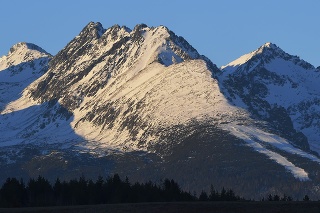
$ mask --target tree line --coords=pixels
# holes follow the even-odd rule
[[[265,199],[264,197],[260,200],[263,201],[285,201],[285,202],[289,201],[293,201],[293,198],[290,196],[288,196],[284,194],[282,197],[276,194],[275,195],[269,194]],[[310,199],[308,195],[305,195],[302,199],[302,201],[310,201]]]
[[[150,181],[143,183],[136,182],[132,185],[127,177],[123,180],[116,174],[105,179],[100,175],[95,182],[82,176],[78,179],[74,179],[67,181],[60,181],[59,177],[52,185],[48,180],[41,176],[35,179],[31,178],[25,185],[24,179],[8,178],[2,186],[0,190],[0,207],[24,207],[47,206],[89,205],[100,204],[125,203],[152,202],[163,202],[216,201],[245,201],[245,199],[235,194],[233,190],[224,188],[220,191],[214,189],[212,185],[209,195],[203,190],[198,198],[197,195],[182,190],[178,184],[173,180],[166,179],[159,184],[154,183]],[[281,197],[277,195],[270,195],[264,200],[269,201],[290,201],[293,199],[289,196]],[[309,197],[305,196],[304,200],[308,201]]]
[[[22,179],[8,178],[2,186],[0,190],[0,207],[24,207],[47,206],[80,205],[106,204],[117,203],[157,202],[170,202],[189,201],[204,200],[202,194],[199,198],[194,194],[183,191],[175,180],[166,179],[159,184],[154,183],[150,181],[145,183],[141,183],[137,182],[132,185],[127,177],[123,180],[116,174],[105,179],[100,176],[95,182],[84,177],[67,181],[61,181],[57,178],[53,185],[48,180],[41,176],[36,179],[31,178],[26,184]],[[205,200],[240,200],[240,197],[235,195],[232,190],[226,190],[223,188],[221,192],[213,190],[211,194]]]

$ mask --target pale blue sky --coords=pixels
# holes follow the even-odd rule
[[[140,23],[144,23],[150,26],[164,25],[177,34],[183,37],[202,54],[208,56],[217,66],[222,66],[246,53],[256,49],[266,42],[273,42],[290,54],[296,55],[316,66],[320,66],[320,29],[319,25],[320,17],[320,0],[270,0],[266,1],[258,0],[183,0],[133,0],[116,0],[112,1],[100,0],[85,1],[81,0],[57,0],[53,1],[33,0],[10,0],[1,2],[0,23],[0,55],[5,55],[13,44],[22,41],[34,43],[52,54],[56,54],[60,50],[75,36],[76,36],[89,21],[101,22],[105,29],[115,24],[125,25],[131,28]]]

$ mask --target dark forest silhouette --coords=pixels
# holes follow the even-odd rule
[[[212,185],[209,195],[203,190],[198,198],[195,194],[181,190],[180,186],[173,180],[166,179],[158,185],[150,181],[145,183],[137,183],[131,184],[127,177],[123,181],[117,173],[113,176],[105,179],[100,176],[95,182],[82,177],[68,181],[61,181],[57,178],[53,186],[48,180],[41,176],[36,179],[31,179],[25,184],[23,180],[19,180],[15,178],[8,178],[0,190],[0,207],[24,207],[47,206],[91,205],[96,204],[129,203],[152,202],[163,202],[216,201],[246,201],[238,196],[230,189],[223,188],[219,193]],[[270,195],[265,199],[261,199],[268,201],[292,201],[291,197],[285,195],[281,197],[277,195]],[[309,201],[307,194],[302,200]]]

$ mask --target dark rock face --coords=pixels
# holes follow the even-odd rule
[[[297,132],[293,127],[293,123],[290,117],[290,112],[280,105],[275,104],[271,104],[265,99],[269,93],[267,85],[270,84],[279,86],[283,86],[287,81],[286,76],[280,76],[274,72],[270,72],[263,67],[257,67],[246,75],[232,75],[225,80],[224,84],[231,98],[231,99],[239,96],[242,100],[248,107],[248,109],[254,117],[267,121],[270,125],[272,129],[272,132],[291,141],[296,145],[304,150],[309,151],[309,145],[306,137],[301,132]],[[302,137],[295,137],[299,135]]]

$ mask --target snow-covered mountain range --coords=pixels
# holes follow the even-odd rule
[[[320,81],[320,70],[296,56],[291,56],[272,43],[268,43],[230,63],[220,69],[207,58],[199,53],[183,38],[176,35],[165,26],[149,27],[143,24],[136,26],[133,30],[116,25],[106,29],[99,23],[90,22],[70,43],[54,57],[34,44],[20,43],[13,46],[7,56],[0,57],[0,97],[1,167],[7,169],[2,178],[13,175],[29,176],[41,174],[52,176],[58,174],[65,178],[71,178],[83,173],[90,175],[107,175],[117,172],[138,179],[158,179],[164,177],[173,177],[182,182],[185,189],[200,190],[213,184],[218,184],[233,188],[237,186],[248,193],[257,192],[256,196],[275,191],[284,192],[293,191],[290,187],[282,187],[285,182],[296,186],[294,193],[298,195],[308,192],[320,198],[318,170],[320,166],[320,116],[320,90],[317,86]],[[194,178],[200,173],[207,176],[200,181]],[[248,179],[255,179],[256,185],[245,184]],[[232,175],[237,178],[225,178]]]

